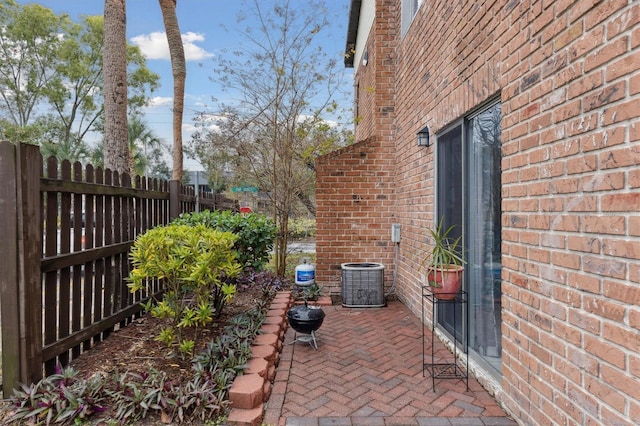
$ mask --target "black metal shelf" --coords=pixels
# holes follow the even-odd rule
[[[468,382],[468,304],[467,292],[462,291],[458,293],[451,299],[444,299],[433,294],[430,286],[422,286],[422,311],[423,375],[424,378],[427,370],[432,378],[432,388],[435,392],[435,379],[461,379],[465,381],[467,390],[469,389]],[[457,310],[454,306],[453,326],[454,330],[452,362],[436,363],[434,350],[436,311],[438,306],[447,304],[461,305],[463,309],[462,318],[458,318]],[[431,362],[427,362],[426,346],[425,323],[425,301],[430,301],[432,305],[431,351]],[[455,335],[458,330],[458,327],[462,325],[462,321],[465,321],[465,329],[461,330],[464,337],[464,350],[458,349],[458,343],[455,339]],[[466,368],[462,368],[458,363],[459,353],[462,352],[466,358]]]

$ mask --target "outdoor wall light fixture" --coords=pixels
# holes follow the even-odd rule
[[[429,134],[429,130],[428,126],[425,126],[424,128],[420,130],[417,134],[417,145],[419,146],[423,146],[427,147],[430,145]]]
[[[365,49],[362,59],[362,65],[365,66],[368,64],[368,56],[369,58],[368,52],[368,48],[366,51]]]

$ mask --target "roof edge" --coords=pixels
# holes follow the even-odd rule
[[[346,68],[353,68],[357,35],[359,23],[361,4],[363,0],[351,0],[350,6],[348,27],[345,50],[345,56],[344,63]]]

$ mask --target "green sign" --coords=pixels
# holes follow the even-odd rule
[[[256,193],[258,192],[258,188],[254,186],[241,186],[237,187],[232,187],[232,192],[251,192]]]

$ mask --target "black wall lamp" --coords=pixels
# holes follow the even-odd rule
[[[429,130],[428,126],[425,126],[424,128],[420,130],[417,134],[417,145],[419,146],[423,146],[428,147],[430,144],[429,134]]]

